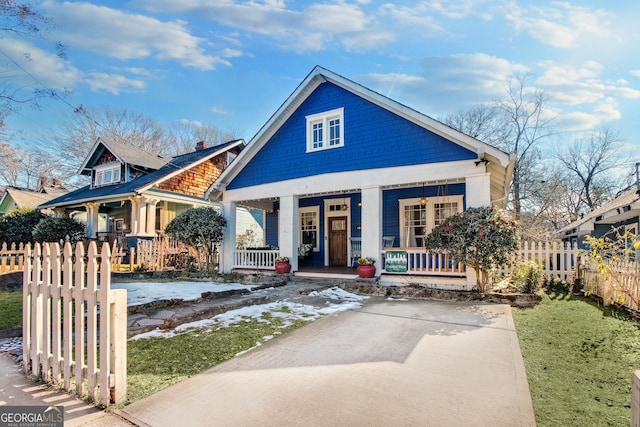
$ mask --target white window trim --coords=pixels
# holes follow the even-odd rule
[[[334,110],[306,116],[306,152],[308,153],[343,147],[344,145],[344,108],[339,108]],[[340,129],[339,134],[340,144],[329,146],[329,120],[334,118],[339,118],[340,124]],[[322,147],[316,148],[313,147],[313,123],[322,122],[323,138],[322,143]]]
[[[96,187],[104,186],[114,184],[121,182],[121,164],[112,162],[107,164],[101,165],[94,168],[94,175],[93,186]],[[106,172],[108,172],[111,171],[111,180],[107,182],[104,179]],[[117,171],[118,178],[116,180],[115,177],[114,171]]]
[[[316,221],[316,246],[312,248],[312,252],[319,252],[320,248],[320,242],[321,238],[320,233],[320,206],[311,206],[309,207],[300,207],[298,210],[298,226],[299,242],[303,242],[302,233],[302,217],[303,213],[315,213]]]
[[[426,203],[425,207],[426,211],[426,215],[425,234],[429,234],[433,229],[435,225],[434,205],[440,203],[457,202],[457,212],[462,212],[463,208],[463,195],[457,195],[455,196],[444,196],[430,197],[426,198]],[[406,241],[404,218],[404,211],[406,206],[416,205],[420,204],[420,198],[411,198],[409,199],[403,199],[399,200],[400,243],[402,247],[402,242]]]

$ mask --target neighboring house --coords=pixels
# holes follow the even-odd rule
[[[116,241],[123,247],[135,247],[138,240],[153,239],[178,213],[193,207],[213,205],[204,195],[205,191],[228,166],[244,147],[244,140],[236,140],[210,147],[204,142],[199,142],[194,152],[172,157],[160,157],[123,143],[98,139],[80,168],[79,173],[91,177],[91,184],[42,204],[40,208],[53,209],[57,214],[79,218],[87,223],[87,238],[111,242]]]
[[[388,250],[394,250],[394,261],[403,256],[407,258],[406,271],[399,271],[401,280],[407,280],[406,275],[429,277],[435,282],[438,276],[448,276],[446,281],[466,290],[476,282],[469,272],[454,272],[450,261],[430,256],[424,246],[424,236],[446,217],[472,206],[495,205],[502,207],[506,202],[514,161],[507,153],[455,130],[429,117],[321,67],[316,67],[250,141],[238,157],[210,188],[207,195],[222,202],[224,213],[231,224],[236,222],[234,206],[243,206],[262,209],[265,213],[265,243],[291,259],[292,271],[298,271],[298,249],[303,242],[312,246],[311,254],[304,261],[304,267],[344,270],[353,265],[354,255],[376,258],[378,273],[391,280],[382,260]],[[230,272],[250,256],[248,252],[238,257],[234,235],[226,234],[224,243],[222,272]]]
[[[637,235],[639,229],[638,225],[640,213],[640,198],[638,188],[635,187],[626,191],[608,203],[576,220],[554,233],[553,238],[561,239],[566,242],[577,243],[580,248],[586,249],[585,236],[589,236],[599,238],[612,231],[612,229],[618,229],[622,235],[625,231],[629,231]],[[615,235],[610,237],[615,239]]]
[[[47,177],[41,177],[35,190],[13,187],[7,187],[0,201],[0,216],[6,215],[19,209],[34,209],[40,205],[60,196],[68,192],[58,180],[54,179],[49,183]]]

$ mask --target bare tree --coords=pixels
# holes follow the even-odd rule
[[[73,176],[76,172],[88,154],[90,149],[99,137],[128,144],[158,155],[169,155],[174,154],[172,136],[161,123],[150,117],[143,114],[125,109],[117,109],[109,107],[80,107],[65,119],[63,135],[55,137],[53,142],[46,141],[44,145],[48,146],[52,145],[57,153],[63,153],[62,166],[65,176]]]
[[[449,116],[439,119],[444,123],[453,128],[479,140],[497,147],[504,147],[507,143],[509,133],[509,129],[505,126],[503,118],[502,111],[494,105],[481,104],[470,108],[467,110],[462,110]]]
[[[44,176],[57,178],[63,180],[59,174],[60,164],[58,159],[47,152],[40,149],[29,147],[21,147],[15,148],[7,143],[0,143],[0,182],[4,185],[33,189],[37,186],[38,179]]]
[[[552,119],[546,110],[547,98],[543,90],[527,87],[528,74],[507,80],[505,86],[505,98],[490,105],[481,105],[445,118],[443,121],[450,126],[482,141],[495,146],[509,153],[514,153],[516,158],[512,180],[510,200],[514,212],[518,218],[527,200],[538,188],[538,184],[545,175],[538,160],[541,152],[540,145],[554,134]]]
[[[180,121],[173,124],[170,129],[174,139],[174,147],[176,154],[184,153],[193,151],[197,142],[202,141],[207,141],[211,147],[231,140],[236,139],[235,133],[231,131],[223,131],[215,126],[210,124],[203,124],[191,121]]]
[[[57,96],[56,90],[43,86],[38,80],[36,86],[19,84],[15,83],[17,75],[24,75],[29,74],[18,65],[14,58],[9,57],[4,51],[0,51],[0,95],[0,132],[4,129],[4,119],[23,105],[29,105],[35,108],[39,108],[38,99],[47,96]],[[0,38],[13,37],[33,37],[39,35],[42,30],[48,28],[50,24],[49,20],[28,2],[24,2],[12,0],[0,0]],[[58,42],[54,47],[59,57],[65,58],[65,46]],[[25,57],[29,57],[29,52],[24,52]]]
[[[497,106],[502,112],[506,120],[509,131],[506,150],[516,155],[516,159],[513,174],[511,190],[513,207],[516,217],[519,217],[522,207],[522,200],[529,196],[524,190],[527,186],[526,180],[540,181],[533,174],[534,160],[539,153],[539,144],[553,135],[554,131],[552,124],[553,118],[549,116],[546,110],[547,96],[543,90],[527,87],[527,79],[531,76],[525,75],[508,80],[506,86],[506,98],[498,102]]]
[[[604,126],[592,132],[588,137],[578,140],[565,150],[558,150],[556,154],[559,161],[570,174],[576,184],[575,190],[579,196],[579,200],[582,208],[591,211],[602,205],[615,196],[616,191],[622,187],[624,178],[611,172],[620,165],[620,159],[619,152],[623,141],[618,132],[614,131],[608,126]]]
[[[212,125],[201,125],[189,122],[178,123],[168,127],[145,114],[125,109],[118,109],[110,107],[79,107],[76,112],[70,115],[66,119],[62,136],[55,137],[53,144],[46,140],[43,145],[48,146],[53,145],[57,153],[64,153],[61,167],[66,177],[73,177],[88,154],[90,149],[99,137],[107,140],[114,140],[134,146],[148,152],[165,156],[172,156],[194,151],[196,143],[203,140],[215,145],[234,138],[233,133],[229,132],[224,132]]]

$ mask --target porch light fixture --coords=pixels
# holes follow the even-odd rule
[[[424,206],[427,204],[427,200],[424,193],[424,184],[423,182],[422,189],[422,195],[420,199],[420,203],[423,207]]]
[[[348,205],[347,205],[345,200],[343,198],[343,203],[341,208],[343,211],[347,211],[348,209]]]
[[[485,167],[486,166],[491,162],[489,160],[484,157],[480,159],[479,159],[474,162],[477,167],[480,163],[484,163]]]

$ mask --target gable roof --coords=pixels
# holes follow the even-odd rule
[[[244,140],[238,139],[204,149],[177,156],[167,160],[163,166],[154,171],[128,182],[94,188],[89,185],[52,200],[39,206],[41,208],[47,208],[87,202],[138,194],[151,188],[161,182],[202,163],[235,147],[244,147]]]
[[[38,192],[31,190],[12,187],[7,187],[5,192],[0,201],[0,205],[4,204],[6,198],[10,197],[19,209],[22,208],[35,208],[41,204],[46,202],[66,192],[66,190],[60,190],[55,194],[50,194],[42,192]]]
[[[150,153],[134,146],[113,140],[105,140],[99,137],[91,148],[87,157],[82,164],[78,172],[80,175],[90,175],[92,169],[96,162],[106,149],[110,152],[123,164],[130,164],[153,170],[159,169],[171,159],[170,157],[162,157],[158,155]]]
[[[492,187],[499,189],[499,194],[507,194],[514,165],[514,161],[510,155],[490,145],[480,141],[456,130],[432,118],[337,74],[317,65],[247,144],[236,160],[231,164],[208,190],[207,195],[217,190],[223,190],[240,172],[264,146],[276,132],[315,90],[324,82],[330,82],[395,114],[469,150],[476,152],[479,158],[486,158],[492,162],[487,168],[491,171]]]
[[[565,237],[582,235],[587,234],[593,229],[593,224],[614,224],[632,218],[637,218],[640,210],[640,197],[638,189],[634,186],[606,204],[588,213],[581,218],[560,229],[554,233],[553,237]]]

